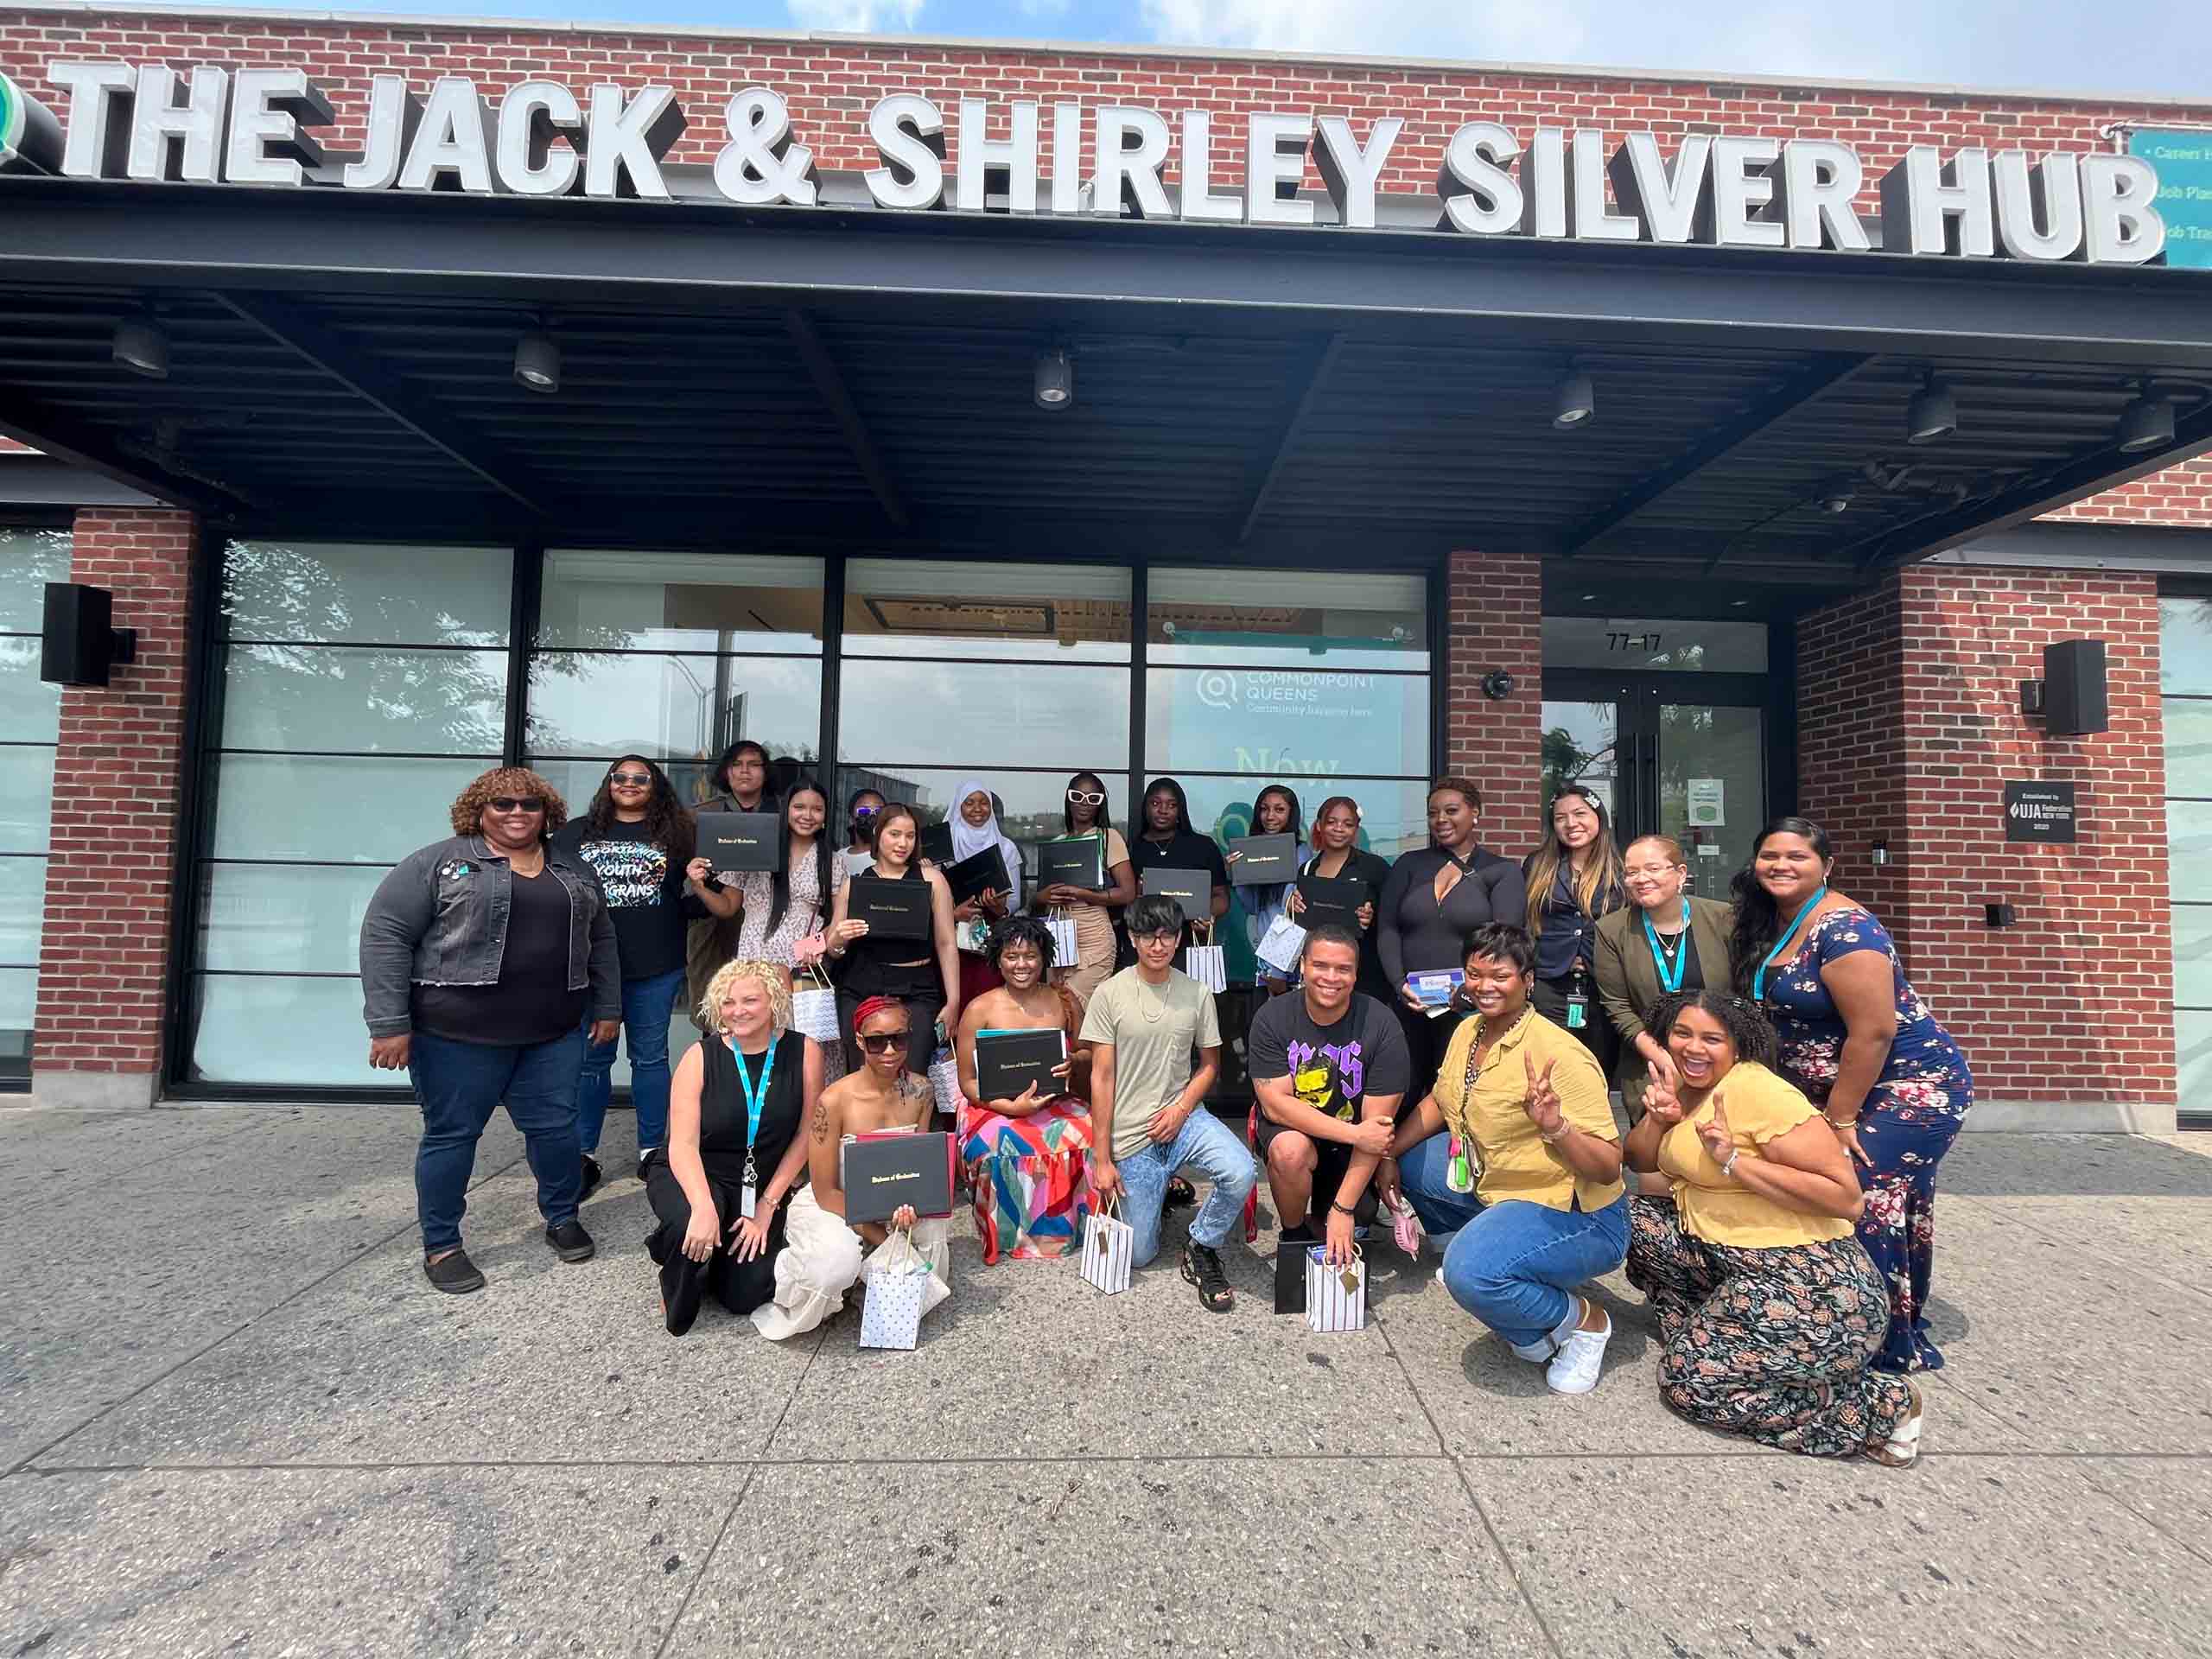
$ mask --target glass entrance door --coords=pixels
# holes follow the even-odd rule
[[[1707,896],[1726,897],[1730,879],[1748,857],[1751,838],[1768,813],[1765,688],[1755,676],[1616,674],[1546,671],[1542,750],[1546,798],[1569,783],[1588,787],[1608,804],[1620,844],[1649,832],[1669,835],[1682,844],[1690,864],[1690,890]]]

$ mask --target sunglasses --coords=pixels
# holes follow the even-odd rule
[[[505,812],[542,813],[546,806],[543,798],[537,797],[502,797],[491,799],[487,804],[494,811]]]
[[[1096,807],[1103,804],[1106,799],[1105,793],[1070,790],[1065,798],[1071,804],[1078,804]]]
[[[863,805],[853,808],[853,816],[856,818],[865,818],[872,817],[882,810],[881,807]]]
[[[650,772],[620,772],[608,773],[609,784],[646,787],[650,786],[652,781]]]
[[[864,1052],[872,1054],[880,1054],[905,1050],[909,1046],[910,1033],[903,1031],[875,1035],[861,1035],[858,1039]]]

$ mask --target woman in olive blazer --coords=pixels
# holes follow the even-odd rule
[[[1681,848],[1669,837],[1649,835],[1632,842],[1624,854],[1624,880],[1630,903],[1599,918],[1595,928],[1594,976],[1602,1005],[1622,1044],[1615,1076],[1631,1122],[1640,1118],[1649,1065],[1673,1069],[1664,1047],[1645,1032],[1646,1022],[1667,989],[1726,988],[1732,982],[1728,941],[1733,917],[1732,906],[1719,900],[1683,895],[1688,871]]]

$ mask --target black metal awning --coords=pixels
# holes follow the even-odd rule
[[[629,202],[545,201],[2,178],[0,190],[0,432],[255,532],[696,545],[1021,550],[1048,556],[1407,559],[1460,547],[1542,555],[1588,571],[1847,584],[2212,448],[2212,282],[2194,272],[1311,231]],[[112,330],[124,318],[150,318],[171,342],[168,377],[149,380],[111,360]],[[2116,447],[2124,409],[2147,386],[2175,406],[2172,440],[2132,454]],[[1956,431],[1923,447],[1906,442],[1907,405],[1931,377],[1956,401]],[[559,391],[525,391],[512,375],[517,338],[541,327],[560,345]],[[1031,400],[1037,356],[1058,343],[1076,361],[1073,407],[1046,412]],[[1569,371],[1591,377],[1595,419],[1555,429],[1554,389]]]

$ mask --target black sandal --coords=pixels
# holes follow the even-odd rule
[[[1168,1183],[1163,1197],[1162,1206],[1163,1214],[1195,1206],[1198,1201],[1196,1191],[1192,1183],[1185,1179],[1177,1176]]]

